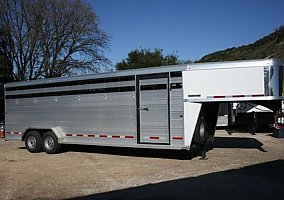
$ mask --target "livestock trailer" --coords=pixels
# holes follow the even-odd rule
[[[189,149],[195,144],[203,144],[213,139],[219,110],[219,103],[224,102],[250,102],[263,105],[278,113],[282,111],[283,89],[283,63],[277,59],[191,64],[157,67],[120,71],[90,75],[55,78],[9,83],[5,84],[6,140],[20,140],[25,141],[26,148],[31,152],[38,152],[43,149],[46,153],[58,153],[61,144],[73,144],[144,148],[173,149]]]

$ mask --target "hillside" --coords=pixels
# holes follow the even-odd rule
[[[243,60],[255,59],[270,58],[279,58],[283,60],[284,62],[284,26],[282,26],[274,32],[265,37],[264,37],[260,39],[254,43],[237,47],[235,47],[220,51],[209,54],[203,57],[198,61],[196,62],[213,62],[220,61]]]

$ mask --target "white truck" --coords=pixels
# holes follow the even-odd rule
[[[175,149],[190,149],[195,144],[199,144],[204,147],[207,142],[212,140],[214,136],[220,102],[249,102],[263,105],[276,113],[282,112],[283,90],[283,63],[276,59],[191,64],[137,69],[90,75],[45,79],[29,81],[8,83],[4,86],[5,90],[6,130],[6,140],[24,140],[27,150],[34,153],[43,150],[47,153],[58,153],[61,144],[73,144],[144,148]],[[205,157],[205,148],[201,148],[204,155]]]

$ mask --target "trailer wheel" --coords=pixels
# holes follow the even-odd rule
[[[48,131],[50,132],[45,133],[43,137],[43,150],[48,154],[55,154],[59,152],[60,148],[60,143],[59,145],[58,140],[57,138],[52,131]]]
[[[32,131],[28,132],[25,138],[25,146],[28,151],[32,153],[37,153],[41,151],[42,149],[42,139],[40,133],[36,131]]]

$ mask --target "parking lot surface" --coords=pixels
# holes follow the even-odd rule
[[[124,148],[118,148],[87,146],[65,146],[61,154],[49,155],[42,153],[33,154],[24,149],[24,142],[0,140],[0,199],[134,199],[156,199],[160,200],[165,199],[258,199],[284,199],[284,139],[273,138],[270,133],[260,133],[253,135],[246,133],[236,133],[229,135],[224,131],[219,130],[216,134],[214,148],[207,153],[207,160],[200,160],[200,156],[193,151],[188,152],[182,151],[152,150]]]

